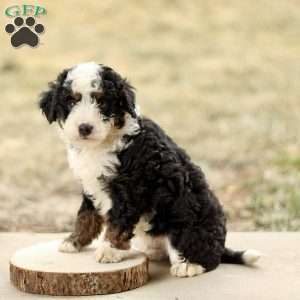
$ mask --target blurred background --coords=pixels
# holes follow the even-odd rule
[[[37,107],[38,95],[62,69],[84,61],[94,61],[111,66],[130,80],[137,90],[137,99],[143,114],[155,119],[192,157],[204,170],[212,187],[224,205],[230,230],[300,230],[300,152],[299,137],[300,87],[300,3],[296,0],[265,0],[253,1],[227,0],[166,0],[148,1],[144,0],[88,1],[40,1],[39,4],[47,9],[47,15],[38,19],[46,28],[38,48],[21,47],[15,50],[10,44],[9,37],[3,28],[11,20],[4,15],[4,9],[18,1],[1,1],[0,8],[2,12],[0,36],[0,139],[0,231],[49,231],[54,232],[71,230],[75,215],[80,204],[80,188],[73,178],[67,164],[65,149],[54,128],[48,125]]]

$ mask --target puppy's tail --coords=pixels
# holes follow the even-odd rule
[[[221,258],[221,262],[224,263],[233,264],[237,264],[252,265],[256,263],[261,256],[261,254],[259,251],[250,249],[243,251],[236,251],[226,248],[225,247],[225,251]]]

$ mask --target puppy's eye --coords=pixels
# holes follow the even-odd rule
[[[77,93],[76,94],[72,94],[67,96],[66,99],[67,103],[71,106],[73,106],[78,102],[81,100],[81,94]]]

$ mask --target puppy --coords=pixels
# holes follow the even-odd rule
[[[104,263],[121,261],[128,249],[133,247],[145,252],[152,260],[169,257],[172,275],[182,277],[192,276],[215,269],[220,263],[253,264],[259,257],[259,253],[254,250],[234,251],[225,247],[226,230],[224,213],[220,204],[208,185],[201,169],[193,163],[185,151],[181,148],[153,121],[140,115],[135,102],[135,92],[129,82],[109,67],[90,62],[77,65],[60,73],[56,80],[49,84],[49,89],[41,94],[39,105],[49,123],[56,122],[66,146],[70,166],[82,186],[83,198],[77,217],[74,232],[60,245],[60,251],[67,252],[79,251],[88,245],[101,233],[101,243],[96,252],[97,261]]]

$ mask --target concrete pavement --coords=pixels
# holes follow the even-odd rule
[[[248,267],[236,265],[221,265],[217,270],[192,278],[174,278],[169,275],[169,268],[167,263],[150,263],[150,282],[138,289],[119,294],[99,296],[90,296],[96,299],[151,300],[161,299],[166,300],[196,300],[200,299],[211,300],[240,300],[300,300],[300,233],[258,233],[232,233],[228,234],[227,246],[237,249],[253,248],[261,251],[264,255],[255,267]],[[9,259],[16,250],[33,244],[60,238],[65,235],[59,234],[8,233],[0,233],[0,300],[35,299],[47,299],[51,297],[25,294],[15,289],[9,282]],[[76,297],[67,297],[71,300]]]

